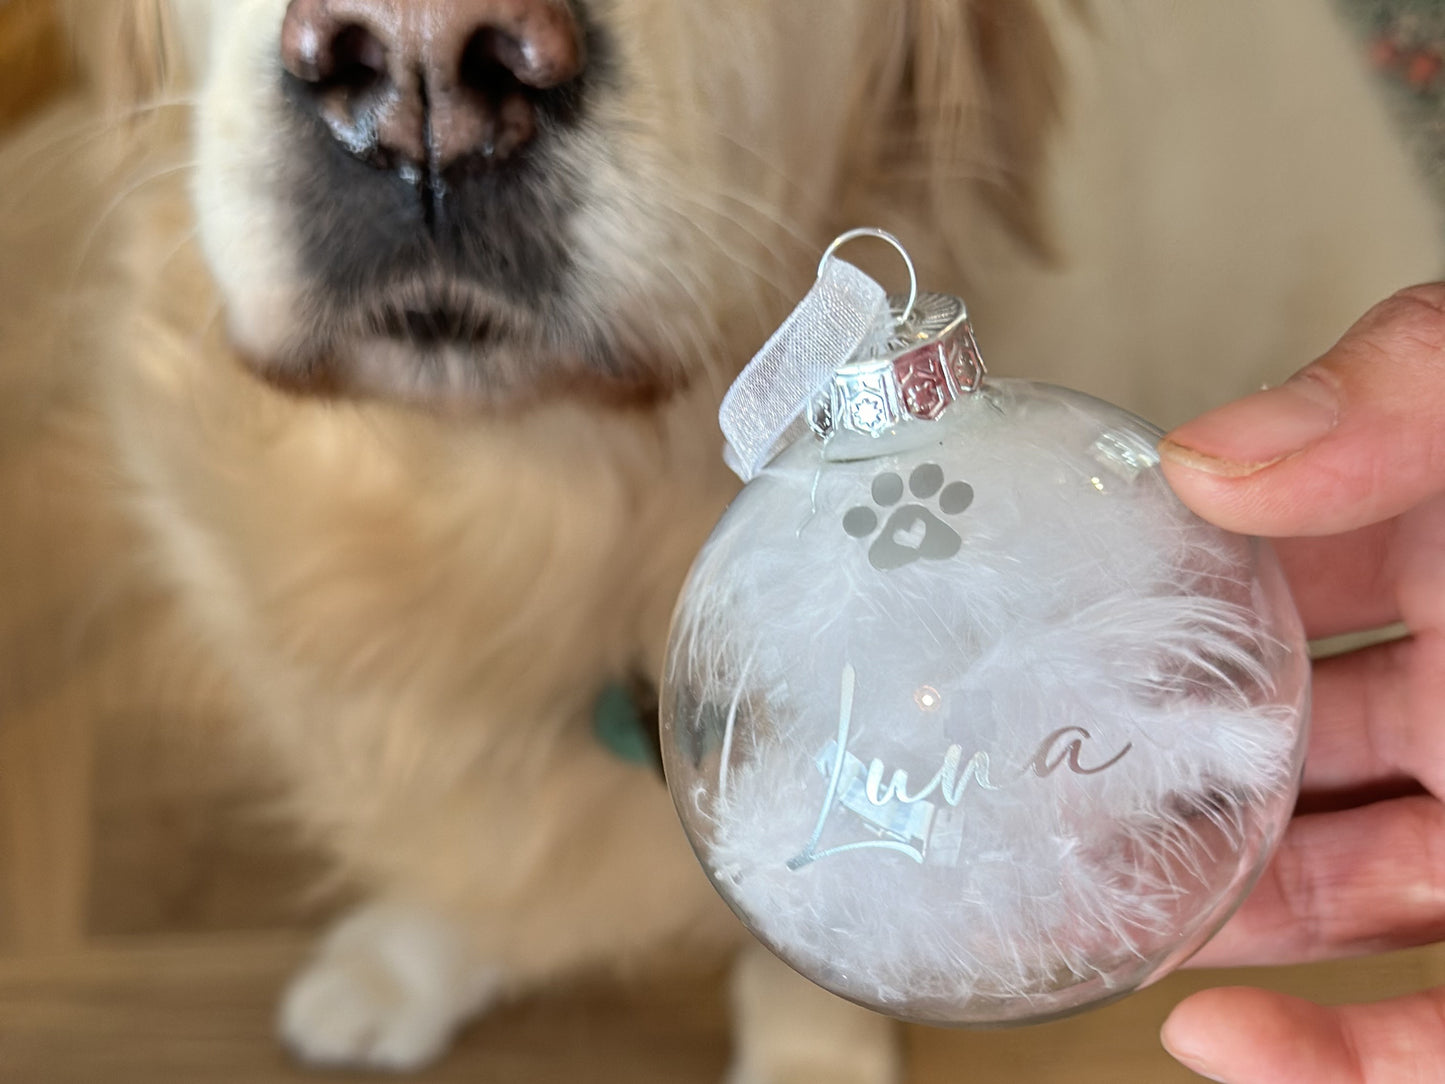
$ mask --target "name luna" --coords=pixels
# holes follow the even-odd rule
[[[936,794],[948,805],[957,807],[971,784],[992,791],[1000,788],[989,779],[990,761],[987,751],[978,750],[964,760],[965,747],[954,743],[947,748],[940,766],[928,782],[915,792],[908,791],[909,779],[906,769],[896,768],[884,784],[887,767],[876,757],[868,765],[863,789],[868,802],[878,808],[895,802],[904,806],[917,804]],[[812,837],[803,851],[787,864],[795,870],[818,859],[849,850],[872,847],[903,851],[920,862],[923,856],[912,846],[885,840],[867,840],[816,851],[829,816],[835,806],[848,755],[857,672],[850,663],[843,669],[838,733],[827,791]],[[1075,775],[1088,776],[1098,774],[1115,765],[1132,750],[1132,743],[1127,743],[1112,756],[1097,763],[1084,763],[1084,746],[1094,737],[1086,728],[1065,725],[1043,738],[1023,772],[1043,779],[1063,767]]]

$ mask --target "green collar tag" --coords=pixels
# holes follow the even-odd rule
[[[642,714],[631,690],[621,683],[614,683],[605,688],[594,703],[593,714],[593,732],[598,741],[613,755],[626,762],[651,767],[657,762],[655,743],[648,738]]]

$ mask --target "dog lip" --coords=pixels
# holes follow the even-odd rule
[[[375,321],[375,331],[383,337],[425,347],[434,347],[449,344],[462,344],[470,346],[491,345],[503,337],[497,321],[491,315],[452,305],[439,304],[427,306],[389,307],[381,312]]]

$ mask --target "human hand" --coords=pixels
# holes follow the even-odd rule
[[[1445,283],[1406,290],[1368,312],[1328,353],[1281,386],[1238,401],[1175,429],[1161,446],[1166,475],[1179,496],[1201,516],[1235,531],[1272,537],[1311,638],[1404,623],[1411,635],[1314,665],[1312,731],[1301,804],[1268,871],[1239,912],[1193,962],[1200,965],[1276,964],[1387,950],[1445,939]],[[1164,1045],[1187,1067],[1228,1084],[1375,1084],[1445,1079],[1445,988],[1375,1004],[1327,1008],[1263,990],[1230,988],[1205,991],[1180,1003],[1163,1028]]]

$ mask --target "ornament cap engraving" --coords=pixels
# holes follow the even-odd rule
[[[888,301],[897,325],[885,344],[870,356],[852,361],[836,370],[827,386],[816,397],[808,415],[813,432],[826,439],[841,431],[879,437],[908,422],[930,422],[939,418],[950,404],[979,389],[986,371],[962,300],[951,295],[924,293],[912,299],[892,295]]]

